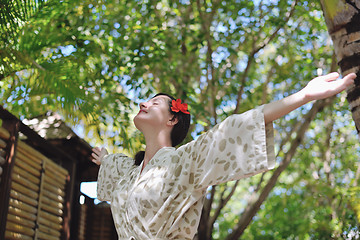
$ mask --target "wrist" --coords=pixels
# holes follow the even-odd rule
[[[306,89],[303,89],[301,90],[298,92],[297,91],[299,101],[301,104],[302,105],[303,105],[311,101],[316,100],[312,98],[310,94],[307,93]]]

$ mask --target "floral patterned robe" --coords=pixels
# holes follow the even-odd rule
[[[209,186],[243,178],[274,168],[273,133],[272,123],[265,126],[264,117],[262,112],[263,106],[257,108],[238,115],[232,115],[216,126],[196,139],[176,149],[172,147],[166,147],[159,150],[140,173],[142,165],[136,166],[133,159],[122,154],[114,154],[108,155],[104,158],[99,171],[97,192],[100,200],[110,201],[113,216],[119,239],[193,239],[199,223],[205,192]]]

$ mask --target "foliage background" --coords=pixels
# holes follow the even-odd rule
[[[0,104],[21,119],[35,117],[50,111],[57,112],[93,146],[100,145],[105,146],[113,152],[122,152],[132,155],[143,147],[143,139],[132,123],[132,118],[137,112],[137,104],[158,92],[167,92],[185,100],[190,106],[192,117],[191,133],[185,141],[190,141],[233,113],[240,113],[270,101],[280,99],[302,88],[314,76],[334,70],[333,50],[322,14],[320,4],[316,1],[244,1],[240,0],[218,1],[214,0],[182,1],[121,1],[117,0],[99,1],[76,0],[72,1],[37,1],[26,15],[20,2],[13,2],[1,10],[2,16],[9,15],[6,21],[2,18],[1,27]],[[359,237],[359,143],[344,94],[339,94],[335,100],[318,113],[304,133],[289,164],[279,177],[268,197],[242,235],[243,239],[327,239]],[[209,208],[201,222],[208,230],[199,230],[199,239],[209,233],[208,239],[232,239],[241,218],[246,210],[264,189],[274,171],[243,180],[239,184],[230,183],[208,189],[207,201]],[[310,103],[274,122],[277,160],[279,166],[300,134],[301,125],[307,120],[306,115],[314,105]],[[229,196],[228,202],[224,202],[224,196]]]

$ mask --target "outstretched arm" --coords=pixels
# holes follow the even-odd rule
[[[334,95],[344,90],[349,86],[354,83],[354,79],[356,78],[356,73],[351,73],[347,75],[342,79],[336,80],[339,76],[339,74],[335,72],[322,76],[317,77],[310,81],[307,86],[298,92],[280,100],[266,104],[263,111],[264,113],[265,123],[271,122],[285,115],[303,105],[313,100],[317,100],[326,98]]]

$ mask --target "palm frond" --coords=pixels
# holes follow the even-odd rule
[[[2,42],[6,44],[12,41],[16,41],[16,36],[22,26],[48,2],[48,0],[0,0],[0,6],[1,4],[0,13],[0,37]]]

